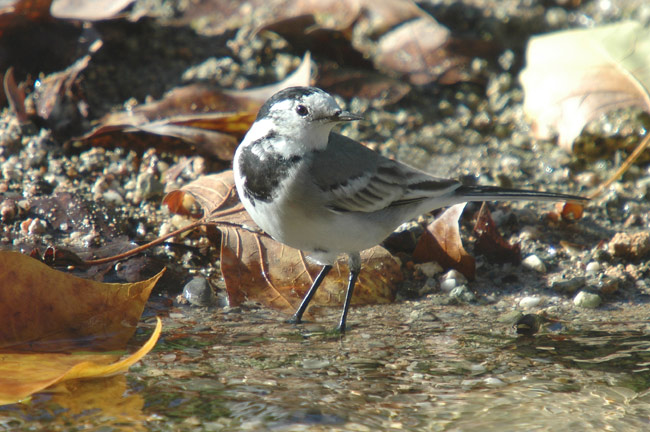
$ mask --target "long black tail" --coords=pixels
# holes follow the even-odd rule
[[[465,197],[467,201],[486,201],[517,200],[546,201],[559,201],[588,202],[589,198],[574,195],[559,193],[537,191],[496,187],[497,186],[467,186],[463,185],[454,191],[459,196]]]

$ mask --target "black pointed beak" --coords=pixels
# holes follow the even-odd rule
[[[363,120],[363,117],[359,115],[351,113],[347,111],[337,111],[331,118],[332,121],[340,122],[355,121]]]

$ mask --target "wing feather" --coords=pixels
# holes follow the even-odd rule
[[[433,197],[447,194],[459,187],[460,183],[454,180],[435,178],[423,172],[389,159],[385,158],[355,141],[338,134],[332,133],[326,150],[316,154],[311,167],[311,173],[315,184],[325,196],[325,206],[336,212],[376,212],[386,208],[416,203]]]

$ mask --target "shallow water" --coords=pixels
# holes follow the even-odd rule
[[[225,313],[181,308],[167,318],[164,336],[155,351],[126,375],[107,379],[73,383],[54,394],[37,395],[30,403],[0,408],[0,430],[226,430],[311,430],[358,431],[385,430],[480,431],[644,430],[650,426],[650,338],[642,307],[620,312],[625,318],[601,311],[597,316],[577,316],[562,325],[543,328],[537,336],[518,337],[510,325],[496,322],[497,314],[489,307],[434,306],[424,302],[354,309],[349,332],[343,339],[326,331],[336,320],[336,311],[328,311],[303,326],[287,325],[278,313],[262,310]],[[145,339],[149,329],[142,329],[137,339]]]

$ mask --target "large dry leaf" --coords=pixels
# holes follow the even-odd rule
[[[124,145],[145,149],[151,146],[184,153],[198,153],[223,160],[231,160],[240,138],[246,133],[254,120],[261,105],[276,92],[286,87],[309,85],[311,80],[311,59],[307,52],[297,70],[281,82],[271,85],[240,91],[217,89],[204,84],[194,84],[174,89],[165,95],[161,100],[141,105],[129,111],[108,114],[101,120],[96,128],[80,138],[95,145],[115,145],[116,141]],[[155,139],[143,139],[142,133]],[[136,137],[133,132],[141,132]]]
[[[192,195],[221,232],[221,268],[231,304],[236,305],[247,299],[260,302],[270,307],[292,313],[320,270],[320,266],[313,264],[299,251],[277,242],[261,232],[241,205],[237,196],[231,170],[220,174],[205,176],[168,195],[164,202],[173,210],[184,206],[185,192]],[[384,249],[378,246],[362,253],[363,264],[353,299],[353,304],[387,303],[393,301],[397,284],[402,278],[400,267],[393,257]],[[341,259],[324,281],[312,302],[316,305],[340,305],[342,301],[348,277],[347,263]]]
[[[155,345],[161,333],[162,327],[161,321],[158,317],[154,331],[146,343],[137,352],[117,362],[120,356],[115,354],[65,353],[0,353],[0,405],[18,402],[35,393],[42,391],[47,388],[70,380],[107,377],[124,372],[148,353]]]
[[[106,350],[121,349],[132,336],[150,293],[163,272],[144,282],[124,284],[109,284],[83,279],[55,270],[36,260],[16,252],[0,251],[0,349],[27,350],[57,352],[78,349]]]
[[[53,17],[64,19],[71,19],[87,21],[95,21],[115,18],[118,13],[135,1],[133,0],[53,0],[50,11]]]
[[[628,21],[589,29],[564,31],[532,38],[528,44],[525,70],[519,75],[525,92],[524,109],[533,122],[533,131],[536,137],[547,139],[557,132],[561,146],[571,151],[573,142],[588,122],[611,110],[628,107],[638,107],[650,111],[650,97],[648,93],[650,86],[650,29],[637,22]]]
[[[444,269],[456,269],[471,281],[475,276],[475,261],[473,257],[467,253],[463,247],[460,235],[459,219],[467,203],[460,203],[451,207],[446,210],[428,226],[426,231],[420,238],[413,253],[413,259],[417,262],[425,262],[434,261],[441,265]]]

